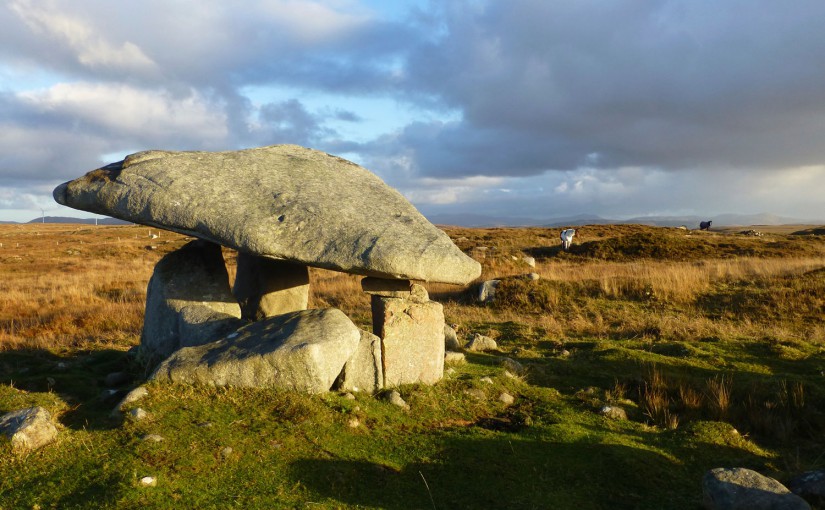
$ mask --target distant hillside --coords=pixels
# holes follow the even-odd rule
[[[27,222],[28,224],[37,223],[60,223],[83,224],[96,224],[96,221],[98,225],[129,225],[132,223],[126,221],[114,218],[102,218],[98,219],[92,218],[84,218],[62,217],[47,216],[44,218],[42,217],[33,219]],[[3,222],[6,223],[15,223],[13,222]]]
[[[440,214],[428,216],[429,221],[439,225],[449,225],[471,227],[503,227],[529,226],[560,227],[588,225],[639,224],[651,226],[674,227],[684,225],[690,228],[698,228],[701,221],[712,220],[714,227],[733,226],[807,224],[821,224],[825,221],[784,217],[768,213],[746,215],[742,214],[732,214],[710,215],[701,217],[693,215],[679,216],[643,216],[620,220],[604,218],[593,214],[583,214],[567,217],[544,219],[521,217],[501,217],[477,214]]]

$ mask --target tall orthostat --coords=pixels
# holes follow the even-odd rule
[[[322,152],[289,144],[227,152],[188,152],[148,151],[136,153],[55,188],[54,199],[63,205],[189,235],[237,250],[245,262],[242,280],[235,281],[235,298],[241,301],[243,323],[302,312],[307,306],[307,265],[395,281],[409,289],[411,280],[467,285],[481,274],[480,265],[461,251],[444,232],[430,223],[399,193],[369,171],[349,161]],[[375,332],[382,341],[365,340],[355,349],[351,332],[339,340],[347,345],[335,351],[356,357],[337,356],[335,367],[327,366],[324,373],[342,372],[336,383],[355,387],[373,381],[366,390],[374,390],[386,385],[414,382],[433,383],[441,377],[443,348],[432,348],[444,339],[419,338],[423,330],[444,331],[438,327],[419,328],[414,334],[404,335],[395,321],[391,326],[374,317]],[[245,349],[257,341],[270,350],[289,346],[289,326],[246,328],[242,326]],[[400,370],[383,349],[391,342],[390,354],[400,352],[397,343],[422,342],[412,348],[426,368],[404,367],[404,377],[393,377]],[[219,345],[229,353],[234,352],[233,341],[240,333],[233,331],[218,339],[211,336],[184,338],[189,332],[177,332],[176,346]],[[290,380],[282,371],[250,370],[262,376],[242,378],[244,385],[296,387],[295,382],[280,384],[279,379]],[[148,338],[151,328],[144,328],[143,342],[151,344],[155,353],[163,351],[159,338]],[[157,303],[166,297],[148,296],[156,309],[173,309]],[[323,315],[303,314],[301,321],[314,321]],[[193,357],[173,356],[176,367]],[[200,368],[199,382],[209,382],[209,374]],[[341,328],[318,328],[334,336]],[[215,377],[212,384],[228,384],[225,377]],[[338,339],[322,338],[325,349]],[[147,307],[146,323],[155,320]],[[192,296],[199,292],[195,283]]]

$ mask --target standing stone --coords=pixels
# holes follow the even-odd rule
[[[361,329],[361,336],[358,347],[353,355],[345,364],[337,383],[337,389],[341,391],[361,391],[374,392],[383,388],[384,379],[382,363],[381,338]]]
[[[248,254],[242,252],[238,254],[236,279],[233,288],[233,293],[240,305],[242,318],[252,321],[296,311],[307,310],[309,291],[309,272],[307,266]]]
[[[192,235],[248,253],[318,267],[371,276],[466,284],[480,275],[481,266],[462,252],[443,231],[433,225],[403,196],[369,171],[349,161],[322,152],[293,145],[274,146],[227,152],[191,152],[147,151],[134,154],[57,187],[53,194],[56,201],[67,206]]]
[[[197,345],[210,342],[222,336],[240,325],[240,308],[230,290],[228,275],[222,255],[220,246],[202,241],[192,241],[181,248],[166,255],[157,264],[148,286],[144,326],[141,338],[141,351],[150,358],[164,358],[182,346]]]
[[[39,448],[53,441],[57,434],[57,430],[51,420],[50,412],[41,407],[33,407],[4,414],[0,418],[0,434],[7,436],[14,452],[21,453]]]
[[[444,318],[442,304],[427,300],[426,291],[420,285],[413,285],[410,299],[405,299],[373,295],[372,300],[373,330],[382,340],[384,386],[389,387],[403,384],[418,383],[433,384],[442,378],[443,372],[445,348],[444,341]]]
[[[321,393],[329,390],[347,362],[355,352],[361,339],[361,330],[339,309],[325,309],[300,311],[273,317],[246,325],[218,340],[204,345],[181,348],[160,364],[151,378],[159,381],[226,386],[277,388],[312,393]]]
[[[749,469],[741,468],[716,468],[707,472],[702,481],[704,507],[711,510],[810,510],[810,505],[800,497],[792,493],[784,486],[773,478],[769,478]]]

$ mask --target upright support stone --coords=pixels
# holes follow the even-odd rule
[[[158,262],[148,285],[144,324],[141,339],[141,352],[150,359],[164,358],[181,347],[201,344],[213,341],[240,325],[240,308],[230,290],[227,270],[218,245],[204,241],[192,241],[181,248],[166,255]]]
[[[243,318],[249,320],[259,320],[269,317],[307,309],[309,292],[309,275],[308,266],[239,252],[238,256],[236,280],[233,289],[233,293],[240,304]]]
[[[433,384],[442,378],[444,362],[444,318],[442,305],[429,300],[426,290],[421,285],[411,284],[408,297],[389,297],[373,292],[371,300],[373,320],[373,332],[382,339],[382,361],[385,387],[414,383]]]

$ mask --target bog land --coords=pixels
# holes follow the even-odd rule
[[[25,455],[13,454],[8,442],[0,442],[0,509],[21,508],[699,508],[703,473],[714,467],[747,467],[784,481],[804,471],[825,468],[825,229],[813,226],[732,229],[708,232],[629,225],[594,225],[580,228],[570,252],[560,251],[557,228],[445,228],[456,244],[483,264],[482,279],[502,278],[492,303],[475,303],[471,288],[427,284],[431,298],[444,304],[445,315],[463,343],[476,333],[494,338],[497,351],[465,353],[466,361],[448,364],[444,379],[433,386],[411,385],[398,388],[409,410],[368,394],[313,396],[267,390],[148,384],[149,396],[139,403],[148,416],[137,421],[111,417],[110,411],[125,392],[145,379],[146,369],[126,352],[139,342],[147,282],[158,258],[187,242],[183,236],[141,226],[0,225],[0,414],[39,404],[54,416],[60,430],[56,442]],[[312,269],[310,307],[339,307],[361,327],[370,328],[369,302],[356,276]],[[107,374],[125,372],[127,378],[107,387]],[[623,409],[627,419],[604,413],[606,407]],[[505,356],[520,363],[523,372],[503,364]],[[234,253],[224,252],[232,278]],[[517,277],[537,272],[538,280]]]

